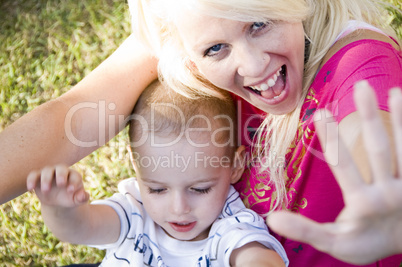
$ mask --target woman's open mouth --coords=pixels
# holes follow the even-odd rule
[[[263,97],[267,99],[273,99],[278,98],[280,94],[281,94],[285,87],[286,83],[287,70],[286,65],[283,65],[276,73],[265,82],[256,86],[254,86],[246,87],[258,95]]]

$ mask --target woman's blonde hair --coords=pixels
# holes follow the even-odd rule
[[[277,198],[273,210],[286,203],[285,168],[282,163],[296,134],[302,105],[321,62],[338,35],[350,20],[362,21],[386,30],[388,34],[392,34],[385,22],[385,10],[381,1],[367,0],[223,0],[128,0],[130,8],[134,33],[150,47],[152,47],[159,58],[159,72],[166,83],[172,88],[189,97],[193,97],[195,92],[216,95],[215,87],[191,67],[183,45],[175,27],[175,20],[185,8],[189,11],[217,17],[246,22],[275,21],[303,22],[306,40],[310,43],[306,52],[306,58],[302,95],[296,109],[289,114],[281,115],[272,115],[268,114],[259,129],[256,142],[263,145],[257,152],[259,157],[275,163],[260,171],[269,170],[271,180],[266,183],[273,183],[277,191]]]

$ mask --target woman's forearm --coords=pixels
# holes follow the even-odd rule
[[[0,203],[6,202],[26,191],[25,181],[28,173],[34,169],[40,169],[47,165],[62,163],[70,165],[78,161],[105,143],[122,129],[125,125],[124,118],[129,115],[138,97],[148,84],[157,78],[156,65],[158,61],[131,36],[113,54],[66,94],[56,99],[40,106],[24,116],[0,133]]]

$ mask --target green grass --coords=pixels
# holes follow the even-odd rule
[[[45,1],[41,0],[0,0],[0,131],[24,114],[41,104],[66,92],[115,50],[130,33],[129,15],[126,2],[122,0]],[[92,248],[72,245],[61,242],[52,235],[43,223],[40,213],[40,204],[32,193],[26,194],[0,207],[0,266],[59,266],[74,263],[91,263],[101,261],[105,253]],[[130,167],[125,146],[128,136],[124,131],[103,148],[93,153],[74,166],[85,176],[85,184],[93,198],[100,199],[109,196],[116,191],[117,180],[135,175]],[[394,11],[389,18],[389,22],[397,28],[400,37],[402,37],[402,15]],[[394,4],[401,8],[400,0],[389,0]]]
[[[388,23],[393,27],[397,34],[400,39],[402,39],[402,1],[400,0],[387,0],[386,2],[390,3],[392,6],[387,8],[389,12]]]
[[[27,1],[0,1],[0,131],[5,127],[38,105],[62,94],[71,88],[116,49],[130,33],[129,15],[126,1],[120,0],[49,1],[33,0]],[[94,263],[102,260],[104,252],[84,246],[76,246],[61,242],[53,236],[44,224],[40,214],[40,204],[32,192],[26,194],[0,207],[0,266],[59,266],[74,263]],[[74,166],[85,176],[85,184],[93,198],[103,198],[115,192],[117,180],[135,175],[129,165],[125,147],[127,135],[123,132],[105,147],[95,152]]]

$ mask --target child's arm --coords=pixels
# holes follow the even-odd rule
[[[78,172],[63,165],[58,165],[54,167],[47,167],[39,171],[33,171],[28,175],[27,182],[27,189],[31,190],[35,189],[36,194],[41,202],[42,215],[46,224],[49,228],[60,240],[71,243],[92,245],[101,244],[108,244],[117,241],[120,233],[120,222],[117,214],[112,207],[104,205],[92,205],[88,204],[89,194],[84,190],[82,177]]]
[[[230,257],[230,266],[237,267],[235,266],[242,267],[260,267],[264,266],[269,267],[278,267],[285,266],[284,262],[278,253],[273,250],[269,249],[263,245],[257,242],[252,242],[234,250],[233,251]]]

